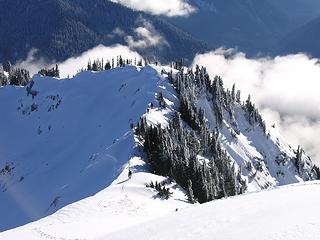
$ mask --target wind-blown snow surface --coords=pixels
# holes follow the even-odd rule
[[[265,240],[275,239],[280,240],[313,240],[318,239],[320,232],[319,204],[320,192],[320,182],[318,181],[281,187],[272,190],[253,193],[215,201],[201,205],[196,205],[185,208],[188,204],[174,200],[165,201],[158,199],[152,199],[152,190],[144,188],[142,184],[150,179],[155,180],[155,175],[139,173],[127,182],[122,182],[127,176],[120,176],[112,186],[92,197],[66,207],[54,214],[39,221],[0,234],[0,240],[30,239],[35,240],[57,239],[62,240],[72,239],[103,240],[149,239],[158,240],[192,240],[196,239],[201,240],[213,239],[222,240],[254,240],[258,239]],[[184,198],[180,191],[175,191],[174,196]],[[136,159],[132,161],[138,163],[140,159]],[[158,181],[164,178],[158,177]],[[175,211],[176,206],[179,210]]]
[[[142,224],[104,236],[99,240],[127,240],[129,235],[131,239],[147,239],[160,240],[164,239],[203,240],[211,239],[222,240],[268,240],[272,239],[281,240],[312,240],[319,239],[320,233],[320,220],[319,216],[320,208],[319,202],[320,194],[320,182],[311,182],[307,184],[293,185],[286,187],[281,187],[273,190],[250,194],[212,202],[199,206],[174,213],[147,223]]]
[[[79,74],[72,79],[57,79],[35,76],[33,88],[29,92],[38,92],[34,99],[31,94],[27,95],[27,88],[8,86],[0,88],[0,114],[1,118],[0,131],[0,231],[19,226],[51,214],[66,205],[95,194],[112,183],[120,173],[123,165],[127,163],[133,153],[135,141],[130,128],[130,123],[136,123],[145,112],[149,103],[155,100],[155,94],[161,90],[166,92],[166,97],[174,99],[172,94],[173,90],[154,68],[147,66],[141,69],[129,66],[105,72],[84,72]]]

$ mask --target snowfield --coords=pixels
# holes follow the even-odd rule
[[[115,240],[140,239],[165,240],[192,240],[196,239],[203,240],[211,239],[224,240],[254,240],[258,239],[265,240],[314,240],[319,238],[320,230],[319,206],[320,192],[320,181],[292,185],[264,191],[252,193],[211,202],[201,205],[192,205],[185,203],[183,192],[176,190],[172,199],[168,200],[162,200],[154,198],[155,194],[151,189],[144,188],[143,182],[152,179],[157,179],[154,175],[146,173],[140,173],[124,183],[126,175],[120,176],[113,185],[94,196],[68,206],[48,217],[33,223],[0,234],[0,240],[12,240],[21,239],[44,240],[48,239],[71,240],[79,239],[88,240]],[[158,181],[163,179],[159,176]]]
[[[209,239],[224,240],[274,240],[312,240],[319,239],[320,233],[320,217],[319,219],[320,207],[319,203],[320,195],[320,181],[303,184],[299,184],[276,188],[272,190],[259,192],[211,202],[171,214],[147,223],[139,225],[107,235],[98,239],[105,240],[126,240],[130,235],[130,239],[175,240],[205,240]]]

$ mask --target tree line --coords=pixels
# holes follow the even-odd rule
[[[223,123],[223,109],[227,109],[231,119],[234,118],[234,114],[233,105],[236,99],[236,94],[224,90],[221,78],[216,77],[212,82],[205,69],[197,67],[195,71],[189,70],[185,74],[182,69],[182,63],[176,62],[173,67],[180,71],[176,74],[169,73],[169,78],[178,93],[180,101],[180,107],[169,122],[167,127],[159,125],[153,126],[148,125],[145,118],[141,118],[135,129],[136,134],[141,137],[144,143],[144,151],[146,152],[151,169],[154,173],[172,178],[187,191],[190,203],[197,201],[201,203],[225,197],[244,193],[247,189],[247,185],[246,181],[242,179],[241,172],[236,166],[220,143],[220,129]],[[211,96],[217,125],[214,131],[210,132],[203,109],[199,109],[197,105],[197,94],[202,91]],[[234,119],[234,124],[235,132],[238,132],[236,122]],[[163,98],[158,97],[160,107]],[[262,121],[257,118],[258,122]]]
[[[0,86],[12,85],[19,86],[24,86],[28,84],[31,78],[29,73],[27,70],[20,68],[13,67],[10,62],[5,62],[7,63],[0,64]]]

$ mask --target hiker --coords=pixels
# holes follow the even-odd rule
[[[132,172],[129,168],[128,177],[130,180],[132,176]]]

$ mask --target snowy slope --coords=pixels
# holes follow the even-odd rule
[[[235,86],[232,91],[223,88],[223,82],[217,76],[210,81],[214,84],[208,87],[205,83],[206,69],[196,68],[194,73],[185,71],[183,73],[177,73],[173,80],[176,86],[180,86],[180,96],[183,102],[185,98],[193,99],[187,104],[192,105],[200,111],[203,110],[207,125],[211,132],[218,132],[218,140],[230,159],[236,170],[240,169],[242,177],[246,180],[249,191],[253,191],[271,188],[271,187],[319,179],[319,170],[303,150],[299,149],[293,149],[270,123],[265,123],[249,97],[246,101],[241,100],[240,95],[240,91],[236,91]],[[198,156],[200,159],[204,157],[210,161],[211,155],[204,152],[199,151],[206,156]],[[238,94],[238,100],[235,99]]]
[[[112,240],[123,240],[128,239],[129,233],[131,239],[149,239],[158,240],[163,239],[204,240],[208,239],[225,240],[257,240],[255,239],[268,240],[272,239],[281,240],[312,240],[319,239],[320,233],[320,221],[319,217],[320,207],[319,203],[320,193],[320,182],[311,182],[307,184],[300,184],[277,188],[273,190],[249,194],[211,202],[203,205],[176,212],[143,225],[139,225],[107,235],[97,239]]]
[[[0,217],[0,231],[21,225],[48,215],[66,205],[92,195],[110,185],[122,170],[122,166],[127,163],[132,153],[135,143],[130,127],[130,123],[136,123],[145,112],[149,103],[155,100],[155,94],[164,88],[168,89],[166,96],[170,97],[171,88],[152,67],[141,68],[129,67],[119,68],[106,72],[82,72],[72,79],[55,79],[35,76],[32,88],[29,92],[38,94],[33,98],[31,94],[27,95],[27,88],[8,86],[0,88],[0,114],[1,118],[0,131],[0,213],[6,218]]]
[[[320,220],[318,216],[320,209],[318,201],[320,197],[320,182],[318,181],[281,187],[272,190],[252,193],[230,198],[215,201],[201,205],[195,205],[185,208],[186,204],[180,201],[152,199],[153,192],[144,188],[141,184],[145,181],[156,178],[151,174],[138,174],[126,183],[121,183],[126,177],[120,176],[112,186],[92,197],[66,207],[53,215],[36,222],[0,234],[0,240],[32,239],[36,240],[57,239],[61,240],[72,239],[101,240],[152,239],[156,240],[169,239],[200,240],[204,239],[231,240],[254,240],[258,239],[265,240],[275,239],[280,240],[311,240],[318,239],[320,232]],[[182,197],[180,193],[175,191],[175,196]],[[138,164],[139,160],[132,160]],[[178,211],[173,210],[179,207]]]
[[[65,207],[54,214],[38,221],[6,232],[0,233],[0,239],[6,240],[25,239],[39,240],[46,239],[92,239],[99,238],[107,234],[141,223],[146,222],[164,215],[174,212],[178,209],[186,208],[191,206],[187,201],[185,194],[175,183],[168,184],[173,194],[169,200],[161,200],[153,189],[145,187],[145,183],[152,181],[165,181],[165,178],[143,171],[145,169],[145,163],[140,157],[135,157],[130,160],[130,165],[135,171],[131,179],[127,178],[128,169],[128,165],[126,165],[124,170],[116,180],[108,187],[95,195]]]
[[[312,180],[313,173],[311,173],[313,164],[307,155],[303,153],[302,157],[305,164],[300,174],[298,172],[294,163],[296,154],[294,149],[289,145],[277,130],[267,123],[267,137],[261,127],[257,124],[253,126],[249,123],[245,112],[240,104],[236,103],[234,107],[234,119],[230,119],[228,112],[224,109],[224,118],[223,125],[220,131],[220,136],[221,142],[231,158],[242,171],[242,175],[247,179],[249,191],[265,189],[275,186],[290,184],[310,180]],[[204,109],[211,131],[213,131],[217,125],[213,107],[212,100],[206,96],[200,96],[198,102],[198,107]],[[230,134],[234,129],[235,123],[240,134],[235,138]],[[251,169],[247,166],[250,165]]]

